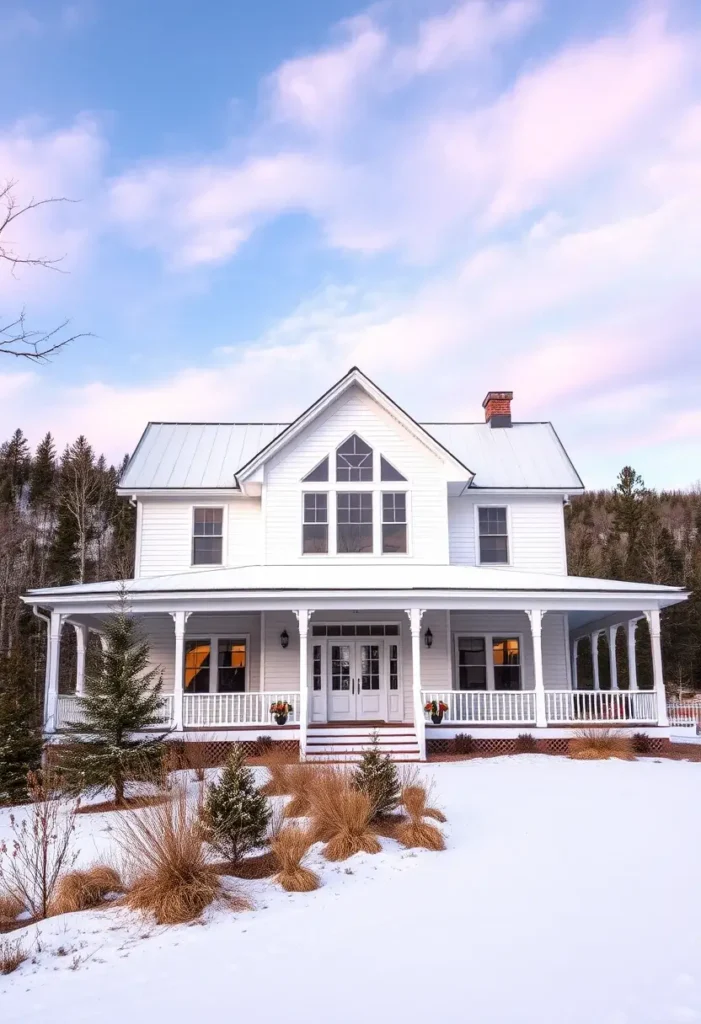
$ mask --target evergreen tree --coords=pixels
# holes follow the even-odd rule
[[[138,734],[161,723],[161,674],[158,668],[148,670],[149,644],[123,602],[120,610],[105,622],[106,648],[103,657],[86,672],[86,694],[78,700],[84,724],[73,727],[74,738],[61,761],[69,791],[78,792],[84,788],[100,790],[113,786],[117,805],[124,804],[126,783],[131,778],[148,776],[163,754],[163,733],[145,737]]]
[[[31,465],[31,455],[29,445],[21,430],[17,429],[13,435],[12,439],[0,446],[0,504],[15,506],[20,503],[23,488],[28,479]]]
[[[27,775],[40,767],[43,742],[39,708],[32,699],[30,674],[27,668],[28,662],[25,652],[16,651],[9,657],[0,659],[0,804],[13,804],[25,802],[28,798],[27,785]]]
[[[267,799],[255,785],[253,772],[245,764],[245,752],[242,744],[235,744],[224,768],[219,783],[209,785],[202,813],[203,826],[207,842],[231,863],[236,863],[249,851],[265,843],[268,825],[271,817],[271,810]]]
[[[377,733],[374,733],[372,746],[364,751],[360,762],[354,774],[354,783],[357,788],[368,794],[374,806],[376,816],[386,815],[396,809],[400,798],[400,783],[396,767],[389,757],[380,752]]]
[[[47,433],[38,446],[31,467],[29,478],[29,504],[33,509],[45,510],[51,507],[55,498],[56,466],[56,456],[55,447],[51,433]]]

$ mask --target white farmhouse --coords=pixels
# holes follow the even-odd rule
[[[262,734],[298,743],[303,757],[356,755],[376,729],[383,747],[398,758],[421,759],[459,732],[470,733],[478,744],[512,741],[523,731],[556,745],[584,723],[603,723],[668,736],[660,641],[660,610],[687,597],[680,589],[567,575],[563,506],[584,487],[550,422],[512,422],[510,391],[487,394],[484,423],[419,423],[355,367],[292,423],[149,423],[120,483],[120,493],[137,505],[135,576],[123,585],[150,641],[152,660],[163,669],[164,715],[175,737],[198,741],[253,739]],[[45,728],[55,738],[79,714],[75,697],[57,693],[62,629],[75,628],[78,642],[77,695],[83,688],[87,631],[100,632],[119,599],[120,581],[33,590],[24,599],[48,620]],[[599,689],[595,658],[595,690],[577,689],[577,640],[608,631],[613,653],[618,627],[627,629],[630,688],[617,688],[615,652],[611,658],[611,689]],[[645,616],[650,628],[654,690],[637,689],[635,657],[635,623]],[[285,724],[277,725],[270,707],[277,699],[293,707]],[[439,723],[424,708],[433,700],[447,706]]]

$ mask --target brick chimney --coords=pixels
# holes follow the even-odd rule
[[[512,423],[511,414],[511,403],[513,396],[513,392],[509,391],[489,391],[482,404],[485,411],[485,420],[492,428],[503,427],[511,427]]]

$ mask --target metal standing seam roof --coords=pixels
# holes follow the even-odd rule
[[[235,487],[235,474],[287,427],[288,423],[149,423],[120,482],[122,490],[203,488],[212,489]],[[474,488],[530,488],[579,490],[583,485],[551,423],[514,423],[511,428],[493,428],[487,423],[460,423],[432,422],[419,424],[461,462],[475,471]]]

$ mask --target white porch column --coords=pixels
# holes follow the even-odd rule
[[[638,690],[637,675],[636,652],[636,638],[637,620],[632,619],[627,622],[627,653],[629,686],[629,690]]]
[[[52,610],[47,635],[47,647],[45,685],[44,725],[46,733],[54,733],[56,725],[56,708],[58,696],[59,670],[61,632],[63,621],[63,614]]]
[[[649,626],[651,641],[654,688],[657,694],[658,708],[658,725],[666,727],[669,723],[666,700],[666,693],[664,685],[664,679],[661,646],[660,613],[658,608],[645,613]]]
[[[171,612],[174,622],[175,644],[173,697],[173,729],[177,732],[183,732],[183,706],[184,684],[184,653],[186,624],[190,613],[182,611]]]
[[[543,667],[542,652],[542,620],[544,613],[541,609],[531,609],[526,611],[530,622],[533,647],[536,714],[536,727],[543,728],[547,726]]]
[[[88,630],[86,626],[73,623],[76,635],[76,649],[77,653],[76,666],[76,687],[75,692],[77,696],[83,695],[85,688],[85,674],[86,652],[88,637]]]
[[[414,723],[419,750],[419,756],[422,761],[426,761],[426,744],[425,717],[423,707],[421,676],[421,620],[424,613],[424,609],[413,608],[407,609],[410,625],[412,652],[412,672]]]
[[[300,760],[304,760],[306,756],[306,750],[308,727],[308,713],[309,698],[308,687],[308,626],[310,613],[309,609],[300,609],[295,611],[299,626],[299,736]]]
[[[578,646],[579,638],[575,638],[572,642],[571,649],[571,664],[572,686],[573,690],[578,689],[578,666],[577,662],[578,656]]]
[[[600,688],[599,665],[598,656],[598,645],[599,633],[597,632],[591,634],[591,646],[594,690],[598,691]]]
[[[610,684],[611,690],[618,690],[617,660],[616,657],[616,643],[618,628],[617,626],[610,626],[608,632],[609,659],[610,675]]]

